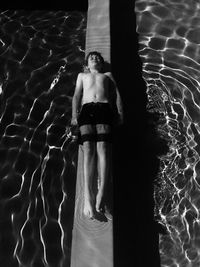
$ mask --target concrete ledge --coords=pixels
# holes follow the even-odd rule
[[[86,41],[86,54],[91,51],[96,50],[100,52],[106,61],[110,63],[110,1],[108,0],[89,0],[89,3],[87,19]]]
[[[82,146],[79,146],[76,192],[76,198],[74,218],[74,224],[72,238],[71,267],[113,267],[113,224],[112,220],[102,220],[102,218],[91,220],[87,218],[83,215],[83,151]],[[91,51],[97,51],[101,53],[106,62],[110,63],[110,0],[89,0],[88,14],[86,36],[86,54]],[[97,183],[98,178],[94,176],[94,180]]]

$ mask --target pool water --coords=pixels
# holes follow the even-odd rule
[[[159,156],[160,164],[160,169],[154,187],[155,213],[155,218],[165,229],[164,233],[160,233],[159,240],[159,246],[161,261],[161,266],[172,267],[172,266],[191,267],[200,265],[199,251],[200,229],[199,211],[200,207],[199,197],[200,189],[200,92],[199,88],[200,80],[200,52],[199,48],[200,40],[200,31],[199,24],[200,6],[199,1],[195,1],[191,0],[187,1],[167,0],[161,1],[144,1],[136,0],[135,10],[137,19],[137,32],[139,35],[139,54],[143,67],[142,74],[146,85],[146,89],[148,100],[147,110],[151,113],[158,114],[159,118],[155,126],[157,133],[168,143],[168,152]]]
[[[0,215],[1,219],[0,236],[0,263],[5,267],[25,266],[38,267],[46,266],[51,267],[69,266],[70,262],[71,239],[73,219],[75,192],[77,152],[78,148],[77,144],[69,134],[71,114],[71,102],[74,90],[77,74],[81,71],[84,58],[86,23],[86,13],[77,11],[11,10],[0,11],[0,20],[1,24],[0,37],[0,114],[1,121],[0,128]]]

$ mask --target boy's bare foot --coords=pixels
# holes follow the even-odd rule
[[[102,208],[102,204],[103,192],[100,190],[99,190],[96,197],[96,208],[97,212],[101,212]]]
[[[91,201],[90,201],[86,199],[85,199],[84,203],[84,207],[83,211],[84,215],[90,219],[94,219],[94,213]]]

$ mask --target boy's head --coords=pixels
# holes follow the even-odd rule
[[[90,69],[90,67],[94,66],[94,65],[101,70],[103,69],[104,63],[104,59],[100,53],[96,51],[92,51],[90,52],[89,52],[85,59],[85,63],[86,67]]]

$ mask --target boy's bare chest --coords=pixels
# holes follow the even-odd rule
[[[83,80],[83,85],[85,88],[96,87],[104,87],[106,86],[108,81],[107,82],[107,78],[106,75],[100,74],[92,75],[94,74],[88,74],[87,76],[86,74]]]

